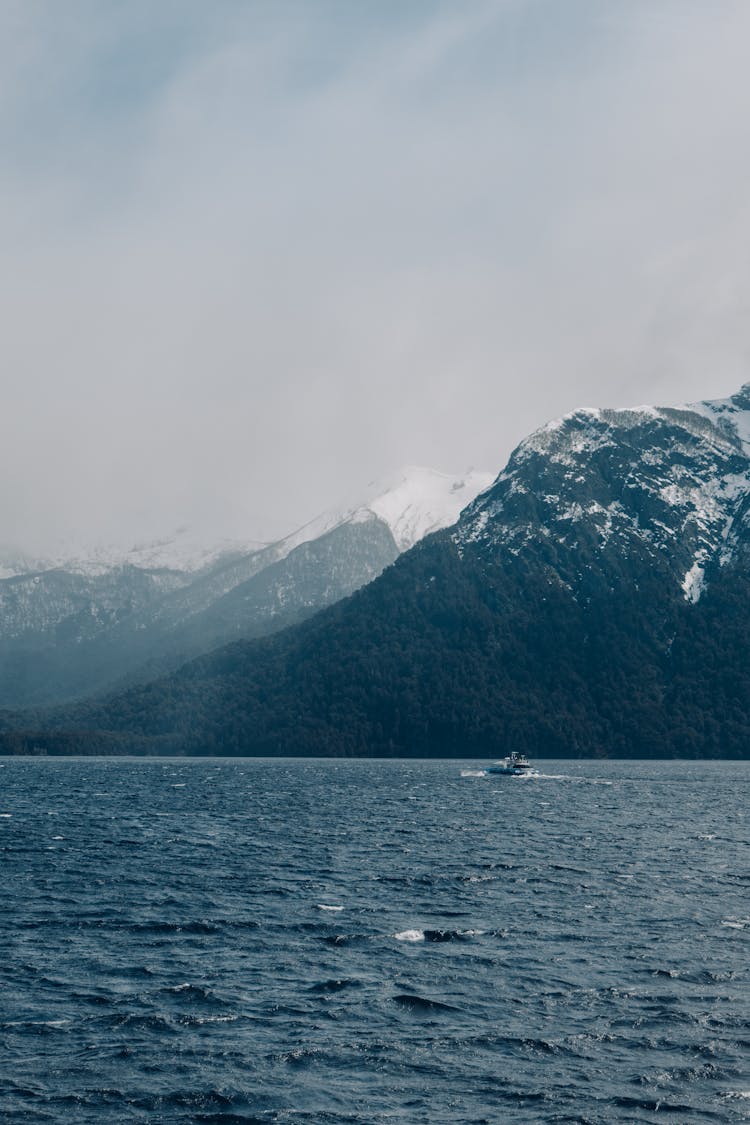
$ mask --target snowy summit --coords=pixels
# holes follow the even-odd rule
[[[540,428],[517,447],[492,489],[476,500],[454,533],[460,550],[472,543],[490,543],[515,555],[547,543],[547,551],[565,549],[565,568],[589,568],[602,553],[619,552],[623,559],[638,554],[668,562],[687,602],[698,602],[712,571],[727,564],[747,539],[750,504],[750,383],[728,399],[662,408],[650,406],[615,410],[582,408]]]

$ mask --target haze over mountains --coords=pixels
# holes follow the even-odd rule
[[[208,545],[184,529],[167,539],[126,550],[101,547],[38,560],[7,550],[0,559],[0,706],[16,707],[53,702],[95,692],[127,676],[144,679],[178,666],[190,657],[238,637],[260,636],[299,620],[346,595],[373,578],[426,533],[454,522],[459,512],[493,477],[472,471],[459,478],[412,466],[388,481],[375,482],[358,504],[327,512],[276,543],[226,541]]]
[[[262,639],[238,641],[191,662],[165,678],[46,716],[5,715],[5,751],[351,755],[492,756],[512,748],[543,755],[746,757],[750,747],[750,383],[730,399],[680,407],[577,411],[536,431],[515,450],[502,474],[464,509],[454,525],[423,538],[399,557],[377,579],[295,627]],[[355,518],[335,529],[380,526],[374,520]]]

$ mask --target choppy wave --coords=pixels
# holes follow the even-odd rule
[[[750,1047],[746,827],[750,767],[737,763],[557,763],[523,786],[453,763],[263,761],[3,761],[0,905],[0,1048],[0,1121],[33,1125],[212,1122],[216,1125],[377,1125],[395,1120],[439,1125],[556,1123],[737,1122],[750,1120],[746,1059]]]

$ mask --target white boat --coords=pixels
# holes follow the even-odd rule
[[[514,752],[486,768],[486,772],[490,774],[499,774],[520,776],[532,774],[535,772],[533,767],[524,754]]]

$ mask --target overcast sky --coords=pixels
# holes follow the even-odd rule
[[[57,539],[123,541],[157,535],[187,523],[211,536],[273,537],[408,462],[458,472],[470,466],[499,472],[513,446],[531,429],[576,406],[675,402],[728,394],[750,378],[750,67],[750,3],[740,0],[460,0],[0,0],[0,236],[2,248],[1,539],[38,550]]]

